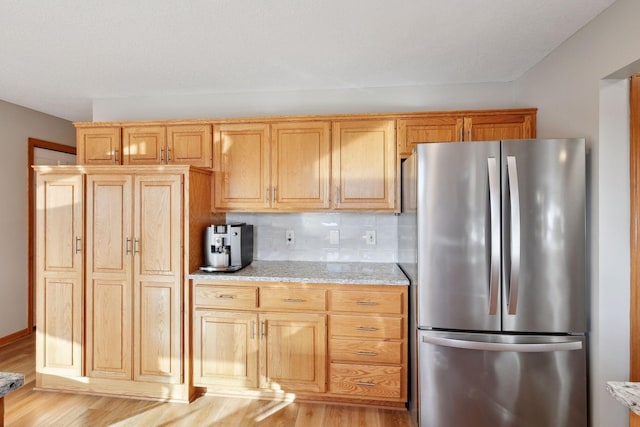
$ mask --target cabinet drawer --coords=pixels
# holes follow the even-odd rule
[[[332,339],[330,343],[329,353],[331,361],[350,361],[364,363],[389,363],[402,364],[402,341],[372,341],[354,340]]]
[[[369,313],[378,313],[403,314],[403,292],[382,291],[331,290],[329,299],[330,303],[330,309],[333,311],[339,311]]]
[[[397,366],[385,366],[342,364],[334,363],[330,365],[330,392],[335,393],[367,397],[402,398],[402,368]]]
[[[196,306],[201,307],[223,308],[246,309],[252,309],[257,307],[257,301],[258,287],[252,287],[215,286],[208,285],[197,285],[195,288],[195,294],[194,298]]]
[[[326,307],[326,289],[298,289],[274,288],[262,287],[260,297],[260,305],[262,309],[285,310],[313,310],[324,311]]]
[[[350,316],[332,315],[329,320],[331,337],[379,338],[398,339],[403,339],[403,318],[398,318],[363,316]]]

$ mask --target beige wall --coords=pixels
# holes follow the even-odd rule
[[[75,131],[71,122],[5,102],[0,100],[0,194],[3,212],[0,216],[0,303],[0,338],[27,328],[27,188],[27,142],[29,137],[75,146]]]
[[[640,57],[640,27],[637,20],[640,15],[640,0],[619,0],[558,48],[516,82],[516,99],[538,106],[538,136],[543,137],[586,136],[589,153],[589,208],[591,256],[590,280],[591,292],[591,407],[593,426],[622,426],[627,424],[627,412],[606,392],[606,380],[627,380],[629,369],[629,222],[628,91],[628,86],[624,80],[602,80],[613,73],[622,70],[616,77],[626,77],[640,69],[634,64]]]

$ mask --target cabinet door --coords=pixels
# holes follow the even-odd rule
[[[167,134],[167,148],[166,159],[168,164],[184,164],[208,168],[212,168],[212,133],[210,125],[181,125],[177,126],[169,126],[166,128]]]
[[[527,114],[498,114],[494,115],[483,115],[464,117],[464,133],[466,141],[489,141],[507,139],[522,139],[535,138],[535,120],[533,115]]]
[[[395,122],[391,120],[340,121],[333,123],[333,183],[335,194],[334,208],[339,209],[355,210],[360,209],[390,211],[395,210],[396,174],[396,155]]]
[[[271,126],[272,140],[271,180],[273,207],[279,209],[307,210],[312,209],[326,209],[330,208],[329,195],[330,173],[330,126],[328,122],[304,122],[300,123],[287,123],[275,124]]]
[[[79,175],[39,175],[37,177],[36,247],[37,319],[37,337],[36,366],[37,372],[65,376],[81,376],[83,371],[83,257],[84,236],[83,231],[83,177]]]
[[[134,319],[133,323],[134,343],[134,380],[173,383],[181,383],[182,361],[181,347],[182,273],[181,265],[182,253],[182,184],[180,175],[135,176],[134,187],[134,232],[133,253]]]
[[[326,316],[322,314],[310,314],[266,313],[260,315],[261,342],[260,349],[260,388],[270,388],[277,386],[284,391],[296,391],[325,392],[326,364]]]
[[[214,127],[214,164],[215,176],[214,207],[220,209],[251,210],[264,210],[270,206],[270,161],[269,138],[269,126],[265,124],[225,124]]]
[[[399,119],[397,122],[397,137],[399,154],[403,157],[407,157],[411,154],[416,143],[440,142],[461,141],[463,128],[463,118],[455,116],[435,116],[410,119]]]
[[[123,164],[138,165],[157,165],[166,163],[166,131],[164,126],[143,126],[139,127],[123,127],[123,143],[124,151]]]
[[[193,343],[194,349],[194,364],[193,368],[194,386],[205,386],[209,385],[258,388],[258,355],[257,318],[256,314],[248,312],[227,312],[203,310],[196,310],[195,314]]]
[[[132,237],[132,201],[133,179],[131,175],[87,175],[86,231],[87,235],[86,274],[86,332],[87,348],[86,352],[87,376],[94,377],[132,379],[131,348],[132,324]]]
[[[77,164],[95,165],[102,164],[110,165],[122,163],[122,154],[121,131],[121,127],[101,127],[99,128],[78,128],[76,133],[77,157]]]

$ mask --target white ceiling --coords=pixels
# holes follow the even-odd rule
[[[0,0],[0,99],[71,120],[91,120],[92,99],[191,94],[385,87],[434,84],[513,81],[519,77],[611,4],[613,0],[199,0]]]

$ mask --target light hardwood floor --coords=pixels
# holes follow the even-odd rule
[[[308,427],[320,426],[341,427],[355,426],[362,427],[412,427],[407,411],[386,410],[322,404],[294,403],[280,403],[265,401],[210,397],[204,396],[187,405],[139,400],[38,391],[33,390],[35,382],[35,341],[33,335],[0,348],[0,371],[21,373],[25,375],[25,386],[5,396],[5,427],[25,426],[156,426],[160,427],[177,426],[227,426],[234,427],[255,426]]]

